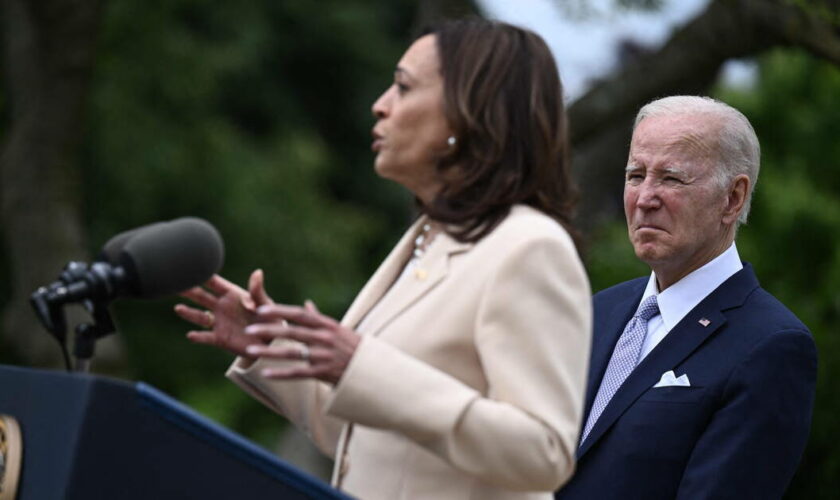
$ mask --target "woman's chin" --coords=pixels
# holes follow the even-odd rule
[[[381,161],[380,155],[377,155],[374,161],[373,167],[376,174],[380,177],[384,179],[393,179],[388,174],[389,170],[385,162]]]
[[[393,163],[387,162],[387,157],[383,157],[382,152],[374,159],[374,170],[377,175],[382,178],[403,184],[400,180],[399,172]]]

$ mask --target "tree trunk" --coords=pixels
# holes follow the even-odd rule
[[[3,242],[9,263],[12,295],[2,314],[2,328],[6,343],[16,351],[16,357],[24,363],[39,366],[56,366],[60,364],[60,352],[55,343],[37,321],[27,299],[37,287],[54,281],[68,260],[85,260],[83,228],[80,217],[82,190],[79,170],[74,164],[76,150],[81,137],[84,104],[94,61],[94,51],[99,15],[99,3],[94,0],[3,0],[5,70],[10,117],[7,136],[0,158],[0,216]],[[100,347],[100,354],[115,356],[114,346]],[[79,317],[71,312],[70,325]]]

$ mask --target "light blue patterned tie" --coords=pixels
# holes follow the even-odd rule
[[[582,444],[605,408],[617,390],[636,366],[647,331],[647,321],[659,313],[659,309],[656,294],[644,300],[633,317],[628,323],[618,340],[612,354],[582,434],[581,440]]]

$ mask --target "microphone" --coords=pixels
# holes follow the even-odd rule
[[[219,271],[223,263],[224,247],[222,239],[218,232],[210,223],[198,218],[187,217],[168,222],[155,223],[118,234],[106,243],[101,252],[98,260],[89,265],[76,262],[69,263],[58,281],[33,293],[32,301],[54,306],[86,300],[105,302],[121,297],[149,299],[175,294],[200,284]]]
[[[119,255],[118,262],[127,272],[130,296],[138,298],[155,298],[178,293],[203,283],[220,270],[224,259],[224,243],[218,231],[209,222],[193,217],[184,217],[167,223],[150,225],[128,240]]]
[[[119,259],[119,255],[128,241],[140,232],[150,228],[158,227],[168,223],[166,222],[156,222],[121,232],[109,239],[94,260],[101,261],[117,264]]]
[[[177,293],[200,284],[208,279],[221,268],[224,256],[224,246],[218,231],[210,224],[202,219],[187,217],[167,222],[154,223],[118,234],[109,240],[93,263],[71,262],[67,264],[56,282],[39,288],[31,294],[30,301],[36,315],[47,330],[59,341],[69,371],[70,359],[65,342],[67,324],[62,307],[69,303],[81,302],[93,317],[93,322],[76,325],[76,338],[73,345],[78,371],[88,371],[96,340],[115,331],[115,327],[107,308],[111,300],[121,297],[156,298]]]

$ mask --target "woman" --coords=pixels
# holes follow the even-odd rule
[[[379,175],[402,184],[417,197],[423,216],[409,229],[357,297],[341,322],[320,314],[311,302],[302,307],[274,304],[265,293],[260,270],[251,275],[249,293],[218,277],[184,294],[209,311],[177,306],[180,316],[212,330],[189,332],[192,341],[221,346],[239,355],[227,375],[257,399],[289,418],[336,460],[334,485],[362,499],[431,498],[522,499],[547,497],[571,476],[582,410],[590,337],[590,293],[586,276],[567,229],[571,204],[561,86],[550,51],[536,34],[504,24],[477,20],[448,22],[417,39],[397,64],[393,85],[373,104],[375,168]]]

